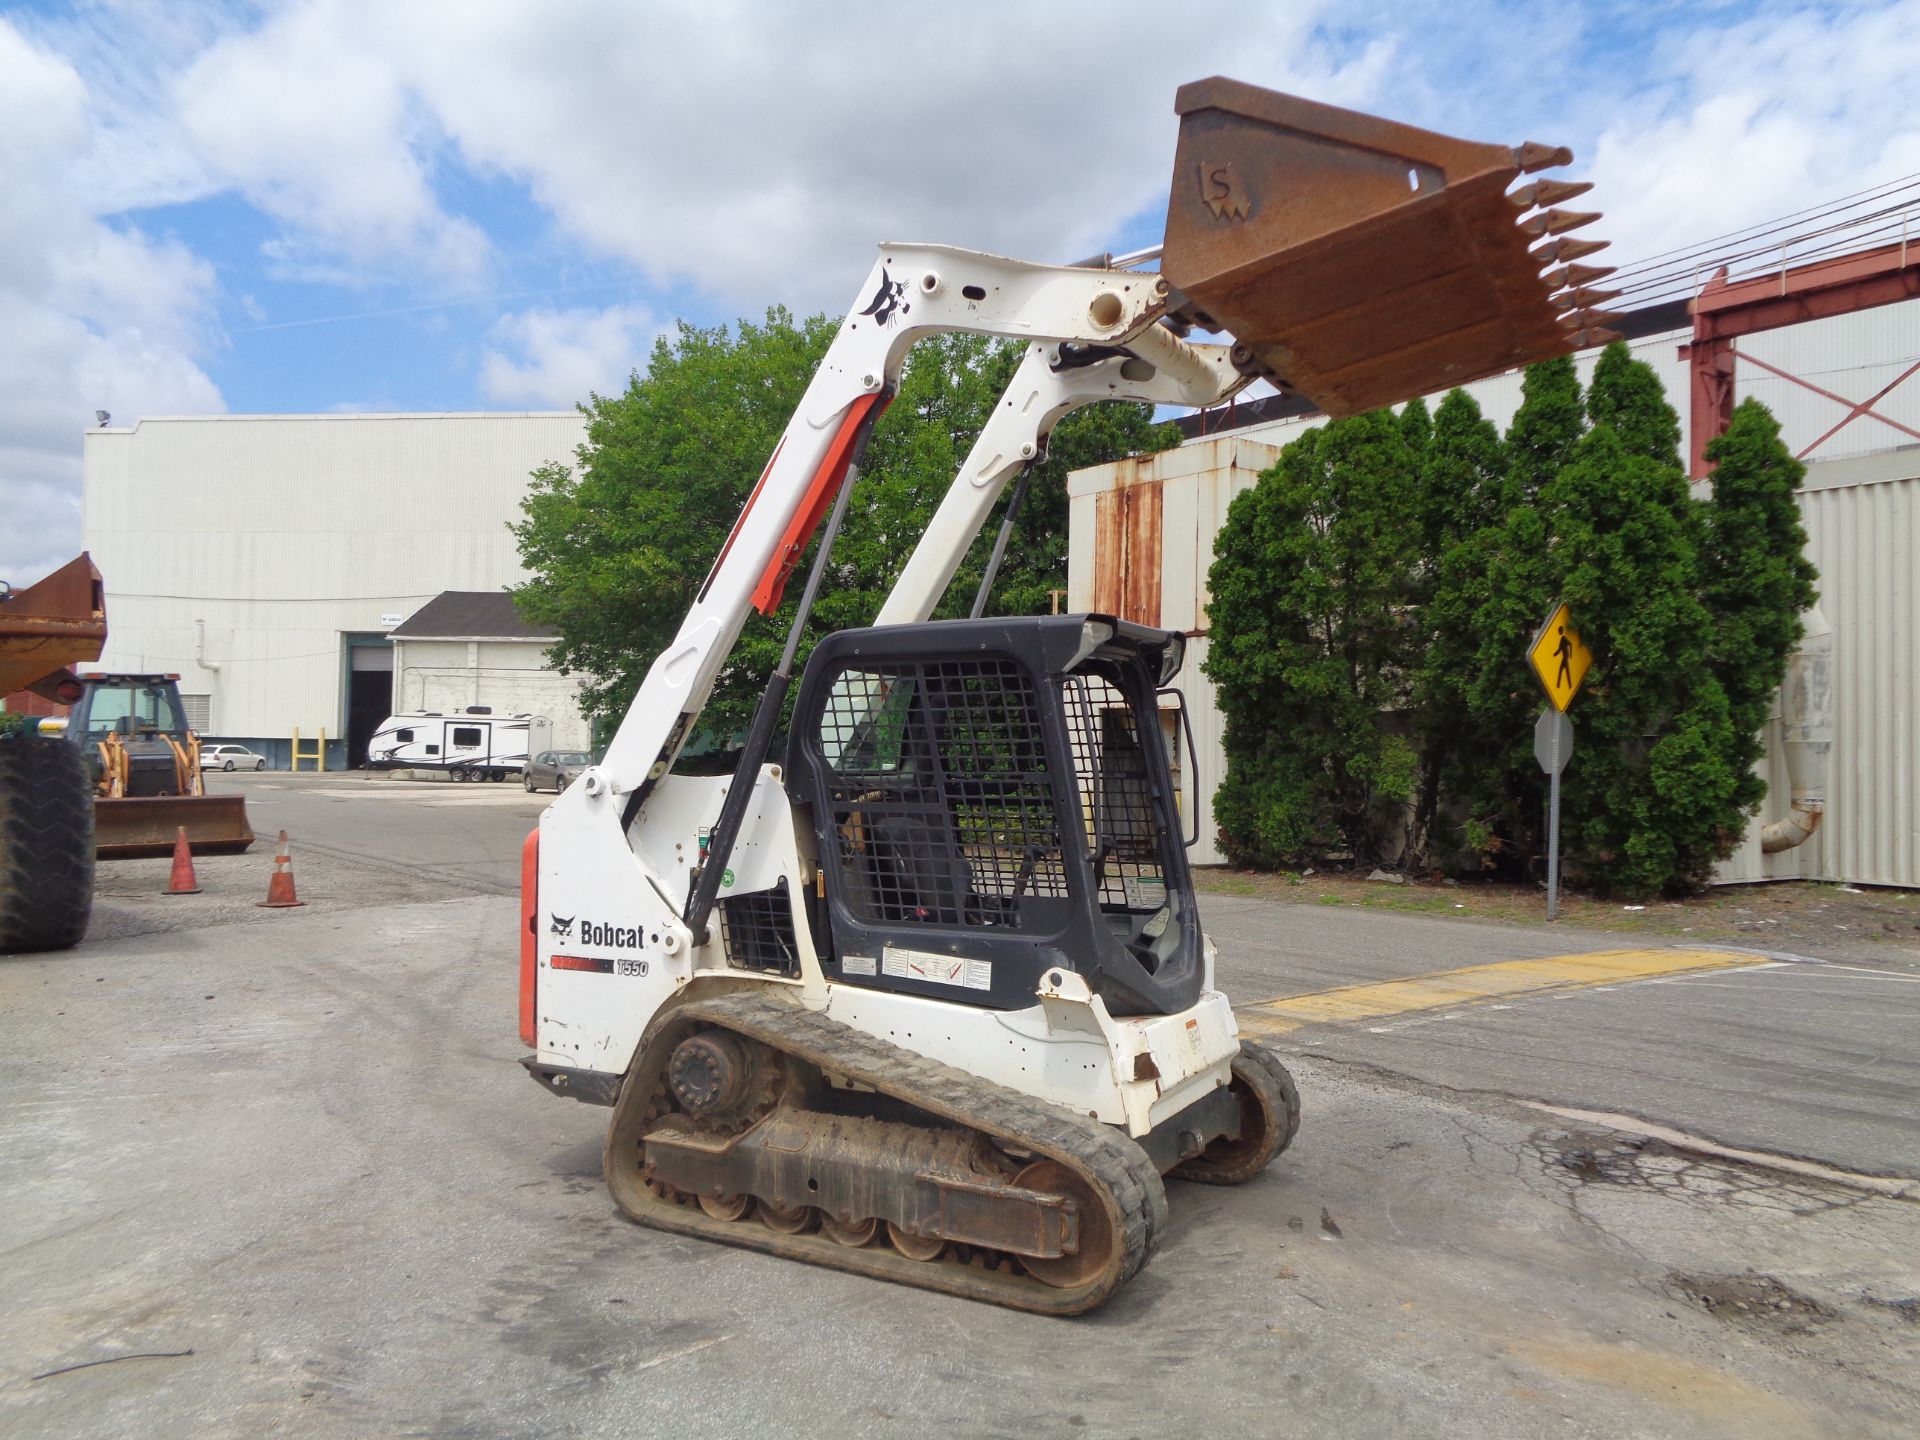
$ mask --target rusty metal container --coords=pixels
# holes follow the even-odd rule
[[[35,686],[77,662],[99,658],[107,635],[101,575],[85,552],[35,584],[9,594],[0,605],[0,696]]]
[[[1520,174],[1571,163],[1570,151],[1532,144],[1516,148],[1465,141],[1222,78],[1183,85],[1175,102],[1181,121],[1161,270],[1198,323],[1236,338],[1236,360],[1340,417],[1467,382],[1612,338],[1578,282],[1556,296],[1555,285],[1598,279],[1605,268],[1578,266],[1576,277],[1542,272],[1602,248],[1602,242],[1553,238],[1599,217],[1549,208],[1588,186],[1547,180],[1509,193]]]

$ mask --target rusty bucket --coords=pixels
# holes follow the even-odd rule
[[[1600,217],[1550,207],[1590,187],[1550,180],[1509,191],[1520,174],[1571,163],[1570,151],[1532,143],[1516,148],[1465,141],[1222,78],[1183,85],[1175,101],[1181,123],[1161,269],[1196,323],[1234,336],[1236,362],[1310,398],[1330,415],[1352,415],[1614,338],[1592,303],[1607,296],[1590,288],[1607,270],[1566,264],[1605,243],[1561,236]]]

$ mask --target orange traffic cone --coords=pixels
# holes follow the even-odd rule
[[[171,872],[166,894],[190,894],[201,893],[193,865],[186,827],[177,827],[172,859]]]
[[[261,908],[282,908],[300,906],[307,903],[296,898],[294,878],[291,869],[287,832],[283,829],[278,833],[279,845],[275,860],[275,868],[270,880],[268,898],[256,904]]]

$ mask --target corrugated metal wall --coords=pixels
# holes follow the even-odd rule
[[[1920,555],[1920,449],[1812,465],[1801,499],[1811,558],[1820,570],[1821,607],[1833,629],[1834,740],[1825,820],[1812,839],[1796,849],[1764,856],[1754,833],[1720,870],[1719,879],[1729,882],[1802,877],[1920,888],[1920,588],[1914,584],[1915,558]],[[1788,778],[1779,754],[1777,726],[1771,726],[1765,766],[1770,792],[1761,818],[1784,815]]]
[[[212,734],[283,738],[294,728],[340,734],[344,724],[345,634],[381,631],[384,616],[406,616],[443,590],[489,590],[523,577],[507,523],[516,518],[533,469],[552,461],[570,462],[585,433],[583,416],[566,414],[191,417],[142,420],[131,427],[86,433],[84,536],[107,586],[110,635],[102,666],[180,672],[183,691],[210,696]],[[202,621],[205,658],[218,670],[196,662]]]
[[[1746,843],[1717,873],[1721,882],[1806,877],[1920,888],[1920,599],[1913,573],[1920,556],[1920,448],[1898,430],[1863,416],[1812,453],[1802,506],[1827,618],[1834,628],[1835,740],[1826,820],[1814,839],[1799,849],[1763,857],[1758,848],[1757,823],[1784,814],[1788,782],[1773,726],[1764,767],[1771,795]],[[1205,652],[1205,578],[1227,503],[1302,429],[1325,421],[1318,417],[1278,422],[1190,442],[1179,450],[1076,472],[1070,479],[1069,605],[1077,609],[1108,608],[1094,602],[1141,592],[1144,577],[1121,573],[1149,556],[1136,528],[1117,528],[1120,489],[1155,486],[1160,520],[1159,623],[1194,635],[1182,678],[1200,755],[1191,770],[1203,818],[1196,862],[1219,863],[1210,804],[1224,767],[1217,707],[1199,666]],[[1920,357],[1920,300],[1744,338],[1739,348],[1851,401],[1867,399]],[[1808,447],[1845,415],[1847,407],[1747,363],[1737,367],[1737,393],[1756,396],[1773,408],[1790,449]],[[1634,353],[1658,372],[1687,430],[1687,370],[1676,351],[1684,332],[1635,342]],[[1513,373],[1469,387],[1490,419],[1505,429],[1521,401],[1521,377]],[[1919,377],[1894,390],[1875,408],[1920,429]],[[1583,380],[1590,377],[1596,353],[1579,358]],[[1131,547],[1116,567],[1112,547],[1123,541]]]

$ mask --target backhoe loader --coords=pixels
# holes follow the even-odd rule
[[[969,620],[928,621],[997,500],[1040,456],[1059,417],[1096,399],[1203,408],[1261,377],[1342,415],[1453,385],[1606,339],[1590,268],[1567,264],[1598,244],[1558,237],[1593,217],[1550,208],[1586,187],[1545,181],[1512,190],[1520,174],[1571,161],[1565,150],[1473,144],[1217,78],[1186,86],[1164,245],[1151,253],[1057,267],[928,244],[885,244],[674,639],[657,657],[605,755],[549,807],[523,850],[519,1009],[528,1072],[555,1093],[611,1107],[603,1173],[621,1211],[648,1226],[1030,1311],[1068,1315],[1098,1306],[1145,1264],[1169,1223],[1163,1176],[1219,1186],[1249,1182],[1293,1139],[1301,1112],[1293,1080],[1270,1050],[1241,1038],[1202,929],[1160,716],[1182,667],[1183,637],[1098,614],[990,617],[991,561]],[[856,481],[863,446],[916,339],[956,330],[1021,341],[1024,359],[871,626],[823,638],[799,679],[783,752],[773,749],[803,626]],[[684,776],[673,765],[750,610],[772,615],[817,530],[822,531],[791,630],[731,776]]]

